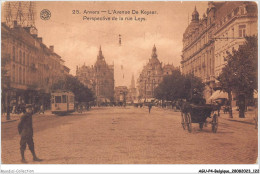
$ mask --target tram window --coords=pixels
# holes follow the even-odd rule
[[[61,96],[55,96],[55,102],[57,103],[61,103]]]
[[[62,103],[66,103],[67,102],[66,97],[66,95],[62,95]]]

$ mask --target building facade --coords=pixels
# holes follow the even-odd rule
[[[23,27],[19,25],[18,26],[15,20],[12,28],[8,27],[5,23],[1,23],[1,34],[2,38],[1,49],[1,61],[6,63],[1,67],[6,71],[2,76],[3,83],[2,90],[7,90],[7,93],[2,93],[2,103],[5,103],[6,106],[10,101],[11,105],[15,105],[23,103],[32,103],[37,104],[44,103],[48,108],[49,100],[48,96],[50,93],[52,84],[56,82],[59,79],[63,77],[65,73],[69,73],[69,68],[64,65],[64,60],[62,60],[60,56],[54,52],[54,47],[52,46],[48,47],[43,43],[42,38],[38,37],[34,32],[32,35],[30,27]]]
[[[257,35],[258,33],[257,29],[258,29],[257,23],[258,19],[257,14],[257,7],[255,3],[249,2],[241,2],[243,1],[234,3],[235,2],[225,2],[222,7],[216,13],[216,24],[214,32],[215,40],[215,51],[214,55],[215,57],[215,76],[218,77],[226,63],[226,57],[228,52],[232,53],[232,50],[236,50],[240,47],[238,46],[243,44],[245,40],[244,37],[247,36]]]
[[[96,101],[98,105],[99,104],[103,102],[110,102],[114,100],[114,65],[108,65],[106,62],[104,57],[102,53],[101,46],[100,48],[95,65],[90,67],[85,65],[81,67],[77,67],[76,76],[82,83],[93,91],[96,97]]]
[[[121,105],[126,104],[126,102],[128,98],[129,91],[126,86],[119,86],[115,87],[115,96],[114,100],[116,104],[117,105]]]
[[[232,53],[232,49],[238,49],[239,45],[243,44],[244,40],[244,36],[249,35],[257,34],[257,7],[255,3],[249,2],[233,2],[209,2],[208,7],[205,14],[200,19],[196,7],[192,15],[192,19],[185,31],[183,35],[183,45],[181,67],[182,74],[193,74],[201,79],[206,85],[204,93],[205,98],[208,99],[212,94],[216,83],[216,79],[221,72],[226,62],[225,58],[228,51]]]
[[[169,65],[169,64],[164,66],[163,67],[162,62],[160,62],[158,58],[156,49],[155,44],[152,50],[152,53],[151,58],[150,58],[148,63],[144,66],[142,71],[138,79],[138,85],[139,95],[139,99],[143,99],[154,98],[154,91],[157,86],[162,82],[164,76],[169,75],[171,75],[173,70],[176,69],[173,65]]]

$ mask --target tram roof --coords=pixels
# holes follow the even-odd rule
[[[55,90],[57,91],[52,91],[51,93],[52,95],[59,94],[70,94],[74,95],[74,93],[70,91],[64,90]]]

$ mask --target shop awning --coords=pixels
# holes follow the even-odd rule
[[[258,98],[258,91],[256,90],[254,90],[254,95],[253,93],[254,97],[254,98]]]
[[[216,91],[215,91],[209,99],[210,100],[215,100],[221,98],[228,98],[228,93],[218,90]]]

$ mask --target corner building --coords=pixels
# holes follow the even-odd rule
[[[54,52],[54,46],[47,47],[43,42],[41,37],[38,37],[36,33],[31,32],[32,27],[23,27],[14,21],[12,27],[7,26],[6,23],[1,23],[1,61],[7,63],[1,66],[7,72],[1,76],[3,76],[2,83],[2,90],[7,91],[2,94],[2,105],[4,109],[8,102],[8,99],[11,105],[17,105],[23,103],[45,104],[45,107],[50,107],[50,102],[49,95],[51,91],[51,86],[59,79],[64,77],[64,75],[69,73],[70,69],[64,65],[64,62],[58,54]]]
[[[250,35],[257,34],[257,5],[253,2],[244,2],[209,2],[206,14],[203,14],[202,18],[199,18],[199,14],[195,8],[192,14],[192,19],[185,31],[183,35],[183,45],[181,67],[183,74],[193,74],[201,79],[206,85],[204,93],[206,100],[211,96],[216,86],[216,79],[221,72],[226,63],[226,59],[227,51],[231,52],[234,49],[238,49],[239,45],[242,45],[244,41],[244,37]]]
[[[157,86],[162,82],[164,76],[169,75],[171,75],[173,70],[176,69],[173,65],[169,65],[169,64],[164,66],[163,67],[162,62],[160,62],[157,55],[157,51],[155,45],[153,46],[152,53],[151,58],[150,58],[148,63],[144,66],[142,71],[141,74],[140,73],[137,83],[138,81],[139,98],[142,99],[154,98],[154,91]]]
[[[94,66],[90,66],[92,67],[84,65],[80,67],[77,67],[76,73],[76,77],[86,86],[92,90],[96,97],[96,102],[98,105],[104,102],[109,102],[114,101],[114,65],[108,65],[106,62],[104,57],[102,53],[101,46],[97,57],[97,61],[96,61]]]

